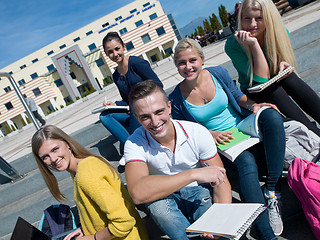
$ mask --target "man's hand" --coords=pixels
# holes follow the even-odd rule
[[[226,178],[226,172],[225,168],[213,165],[210,166],[196,169],[194,169],[196,175],[195,178],[197,182],[204,183],[211,183],[211,186],[214,187],[220,185],[220,184],[225,182]]]

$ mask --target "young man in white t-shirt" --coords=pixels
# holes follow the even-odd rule
[[[135,85],[132,89],[129,98],[135,116],[141,125],[128,139],[124,148],[126,163],[125,173],[128,189],[131,196],[136,204],[145,204],[151,216],[163,232],[173,239],[188,239],[185,229],[208,209],[212,203],[209,188],[213,189],[213,202],[230,203],[232,199],[231,188],[225,170],[218,154],[214,140],[208,130],[199,124],[183,121],[175,121],[170,118],[171,106],[165,93],[154,81],[143,81]],[[205,164],[209,166],[204,168]],[[204,186],[206,182],[208,187]]]

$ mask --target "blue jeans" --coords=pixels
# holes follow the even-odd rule
[[[127,139],[130,135],[127,129],[129,125],[129,120],[130,116],[129,114],[125,112],[115,111],[116,110],[111,111],[105,110],[107,111],[103,111],[100,115],[99,118],[102,124],[106,127],[109,132],[117,138],[120,142],[124,144]]]
[[[193,222],[199,218],[212,204],[211,194],[208,189],[202,186],[196,186],[192,187],[185,187],[176,192],[171,194],[167,198],[160,199],[150,203],[147,203],[146,206],[151,216],[160,229],[172,239],[180,240],[184,240],[188,239],[185,229]]]
[[[107,128],[109,132],[117,138],[120,142],[124,144],[129,136],[134,132],[134,130],[140,126],[139,122],[136,120],[130,105],[130,115],[127,111],[121,110],[106,110],[101,113],[99,117],[99,118],[103,125]]]
[[[266,109],[261,114],[258,121],[259,130],[260,130],[263,136],[263,141],[260,143],[243,152],[235,159],[234,164],[238,173],[238,179],[240,187],[240,194],[242,202],[251,203],[260,203],[265,204],[265,199],[259,183],[258,170],[258,164],[261,168],[266,170],[267,177],[266,184],[266,189],[273,191],[280,191],[281,180],[285,151],[285,134],[283,124],[283,120],[280,114],[276,110],[270,109]],[[265,210],[254,223],[260,236],[259,239],[268,240],[276,238],[270,225],[267,213]],[[222,158],[226,167],[230,166],[231,162],[223,157]]]

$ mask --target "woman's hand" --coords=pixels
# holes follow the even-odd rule
[[[261,108],[264,106],[268,106],[272,108],[273,108],[279,112],[280,112],[276,105],[269,103],[254,103],[253,105],[252,103],[253,113],[255,113]]]
[[[104,101],[103,104],[103,106],[116,106],[116,104],[114,102],[110,101]]]
[[[279,68],[279,73],[286,69],[286,68],[290,66],[290,64],[284,61],[282,61],[281,63],[280,61]],[[292,69],[291,71],[290,71],[278,80],[279,81],[289,76],[293,71]]]
[[[211,131],[210,129],[210,132],[214,139],[217,146],[219,146],[221,144],[225,144],[225,142],[230,142],[231,140],[229,139],[234,139],[234,137],[232,135],[233,132],[225,131]]]
[[[82,228],[79,228],[77,229],[66,236],[64,239],[65,240],[77,239],[78,240],[83,238],[80,238],[84,236],[84,235],[81,229]]]
[[[221,236],[217,236],[210,234],[204,234],[202,235],[201,236],[201,237],[209,239],[219,239],[220,237]]]
[[[257,43],[258,43],[258,42],[256,38],[251,36],[251,33],[243,30],[239,30],[241,31],[236,31],[234,35],[236,40],[240,43],[238,44],[252,46]]]

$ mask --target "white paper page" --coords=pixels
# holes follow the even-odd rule
[[[235,236],[237,232],[241,227],[252,215],[262,204],[224,204],[214,203],[212,207],[195,222],[190,226],[186,229],[195,232],[203,232],[227,236]]]

